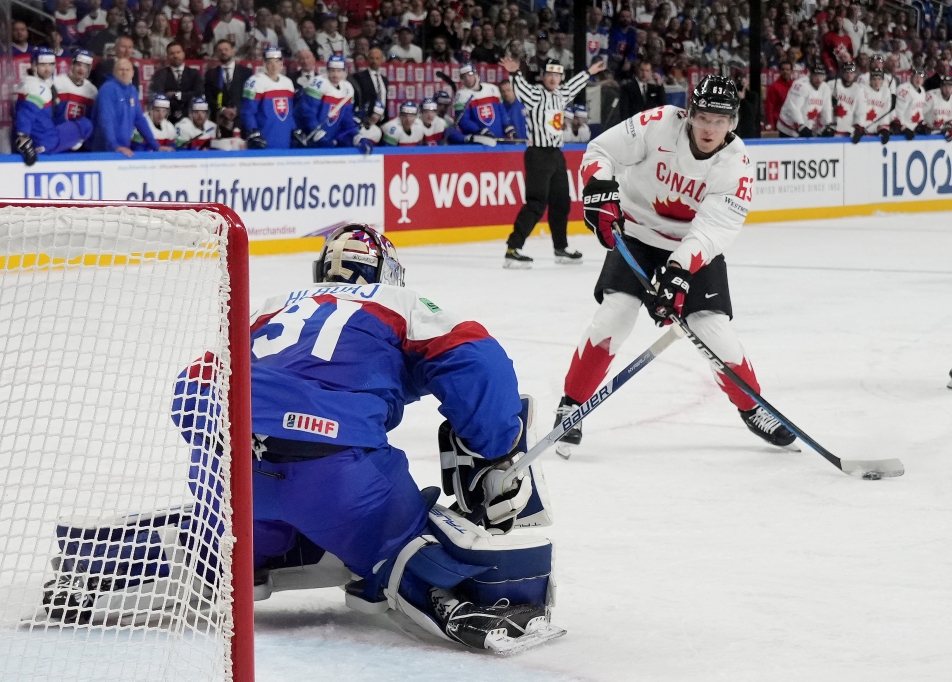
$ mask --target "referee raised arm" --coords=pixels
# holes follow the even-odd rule
[[[547,60],[541,86],[529,84],[519,72],[519,62],[507,57],[499,62],[510,74],[515,95],[524,105],[529,140],[524,159],[525,173],[526,203],[516,218],[513,231],[508,239],[504,267],[530,269],[533,259],[520,251],[529,235],[548,207],[556,263],[581,263],[581,252],[569,250],[566,233],[568,216],[571,204],[565,160],[561,150],[563,143],[563,111],[585,87],[590,77],[606,69],[602,61],[593,62],[589,69],[562,83],[564,69],[556,59]]]

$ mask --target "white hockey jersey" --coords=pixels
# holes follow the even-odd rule
[[[421,120],[420,121],[423,126],[424,132],[424,144],[428,146],[435,146],[439,144],[443,138],[446,128],[446,123],[441,117],[436,117],[429,127]]]
[[[915,130],[918,125],[924,123],[926,104],[926,91],[921,87],[917,89],[908,81],[900,86],[897,92],[895,112],[895,119],[903,129]]]
[[[422,122],[419,118],[415,119],[409,132],[405,131],[399,118],[386,123],[382,130],[384,143],[393,146],[416,146],[421,144],[424,139],[424,126]]]
[[[355,147],[359,139],[368,139],[376,145],[380,145],[382,138],[382,130],[377,124],[370,124],[369,126],[362,125],[358,128],[358,132],[352,141]]]
[[[336,124],[342,114],[352,116],[352,111],[343,111],[347,104],[354,104],[355,92],[353,86],[346,78],[342,80],[335,86],[326,75],[319,74],[314,76],[304,91],[307,95],[327,105],[324,118],[317,121],[317,125],[328,129]]]
[[[868,133],[874,133],[889,126],[893,118],[891,111],[892,107],[892,95],[884,83],[877,92],[868,85],[864,86],[865,114],[861,123]]]
[[[175,145],[181,150],[192,150],[210,146],[210,141],[217,137],[217,128],[216,124],[207,120],[202,128],[197,127],[190,117],[185,117],[178,122],[175,126]]]
[[[825,82],[821,83],[819,89],[814,89],[808,75],[795,80],[791,86],[781,110],[777,125],[778,131],[790,136],[798,136],[800,127],[806,127],[810,129],[816,134],[833,122],[832,111],[832,95],[829,85]]]
[[[145,115],[154,138],[160,146],[174,147],[176,140],[176,128],[167,118],[162,121],[160,126],[156,126],[151,115]],[[144,144],[144,139],[139,132],[135,130],[132,138],[133,148],[136,149],[135,144]]]
[[[590,128],[586,123],[579,126],[578,133],[573,133],[571,125],[566,125],[563,129],[563,141],[566,143],[588,143],[591,139],[591,132]]]
[[[927,92],[925,114],[926,125],[933,131],[940,131],[946,124],[952,124],[952,96],[947,100],[942,97],[941,87]]]
[[[866,113],[865,88],[856,81],[850,86],[846,86],[840,78],[834,82],[832,95],[835,102],[835,107],[833,112],[835,129],[838,134],[850,135],[855,125],[862,125]]]
[[[605,180],[615,179],[619,183],[625,233],[651,246],[674,252],[669,257],[693,273],[725,250],[737,236],[745,220],[752,200],[754,180],[743,140],[736,137],[709,159],[697,160],[691,152],[686,113],[675,106],[665,106],[643,112],[604,132],[590,143],[582,161],[581,174],[586,183],[593,178]]]
[[[884,73],[883,86],[891,95],[895,95],[899,86],[899,82],[895,75],[888,73]],[[870,74],[868,72],[859,74],[857,81],[863,85],[868,87],[870,84]]]
[[[87,78],[78,86],[65,74],[61,74],[54,77],[53,85],[56,90],[58,101],[65,104],[64,120],[72,120],[89,116],[99,90]]]

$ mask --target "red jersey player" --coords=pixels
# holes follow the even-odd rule
[[[670,105],[642,112],[592,140],[582,161],[584,217],[586,225],[609,251],[595,288],[595,297],[600,305],[573,358],[566,378],[557,421],[591,396],[607,375],[611,361],[632,330],[642,304],[658,324],[669,324],[668,316],[676,312],[707,345],[756,391],[760,390],[753,368],[729,322],[732,312],[724,250],[733,242],[745,221],[752,197],[753,177],[743,141],[731,132],[737,124],[739,100],[733,81],[721,76],[706,76],[693,92],[688,112]],[[783,447],[791,445],[796,436],[736,387],[730,380],[718,373],[715,378],[750,430],[769,443]],[[615,247],[614,222],[623,226],[625,243],[645,272],[655,273],[658,294],[645,292]],[[570,445],[582,441],[579,427],[562,438],[561,454],[567,457]]]

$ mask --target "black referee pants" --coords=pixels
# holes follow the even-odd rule
[[[567,222],[571,204],[565,158],[560,148],[529,146],[524,155],[525,171],[526,203],[520,211],[516,218],[513,231],[507,241],[508,248],[522,248],[526,240],[548,207],[548,218],[554,249],[567,249]]]

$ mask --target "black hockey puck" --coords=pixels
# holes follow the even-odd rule
[[[879,480],[883,477],[879,472],[873,471],[869,471],[864,473],[862,477],[865,480]]]

